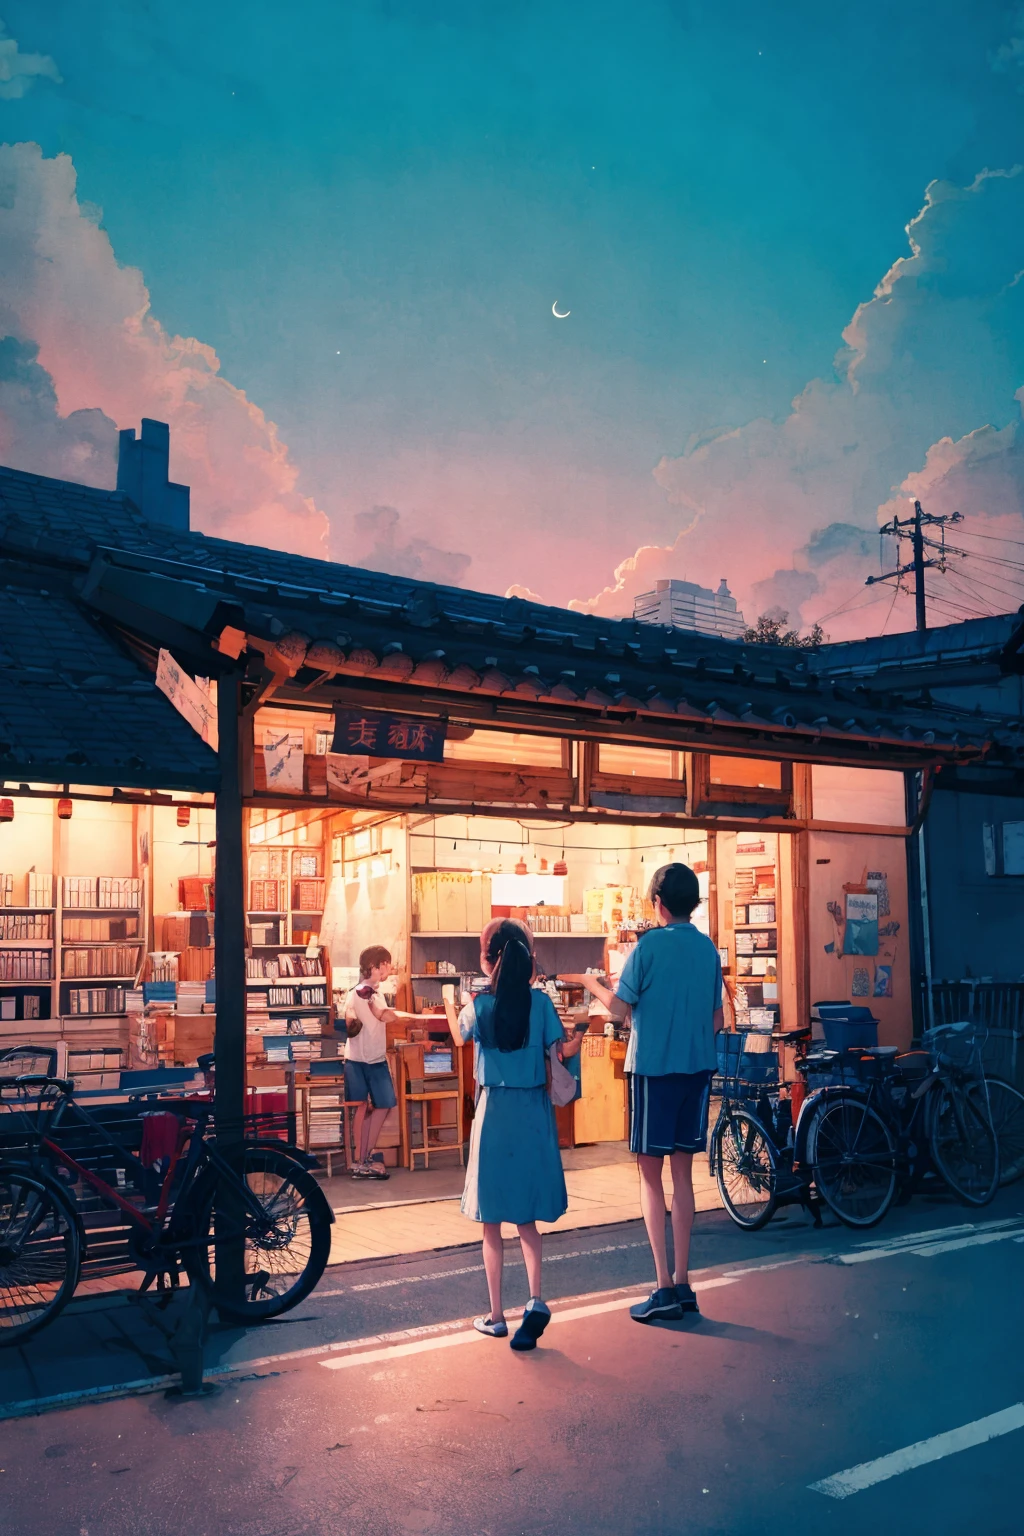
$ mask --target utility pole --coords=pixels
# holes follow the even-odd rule
[[[898,551],[901,540],[910,537],[912,556],[910,564],[898,564],[895,570],[880,576],[866,578],[866,586],[895,580],[899,591],[904,577],[913,575],[914,585],[916,630],[920,635],[927,631],[925,576],[926,568],[946,569],[945,524],[962,522],[962,513],[938,515],[924,513],[919,500],[914,500],[914,516],[903,520],[894,516],[893,521],[881,527],[880,535],[896,537]],[[938,557],[925,560],[924,555],[926,541],[924,531],[925,526],[937,526],[941,528],[941,544],[931,546],[938,550]]]
[[[924,572],[925,568],[922,526],[922,510],[920,502],[915,499],[914,506],[915,511],[911,536],[912,544],[915,590],[916,631],[923,634],[927,628]]]

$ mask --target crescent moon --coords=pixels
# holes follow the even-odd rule
[[[564,312],[560,312],[557,307],[557,300],[552,306],[552,314],[557,318],[567,318],[571,313],[570,309]]]

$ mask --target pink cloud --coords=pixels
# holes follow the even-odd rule
[[[1013,375],[1009,337],[1024,335],[1024,294],[1016,233],[1024,210],[1024,178],[1014,170],[983,172],[966,188],[939,181],[928,187],[923,207],[907,227],[910,254],[897,260],[845,328],[831,378],[810,380],[781,421],[763,418],[695,442],[681,456],[662,459],[653,474],[677,511],[681,531],[661,546],[643,546],[616,567],[612,583],[572,606],[610,614],[631,613],[633,597],[659,577],[683,577],[713,586],[723,572],[748,619],[769,608],[788,607],[793,620],[823,622],[838,638],[880,626],[892,593],[860,590],[865,576],[879,569],[870,552],[895,495],[905,516],[908,496],[930,497],[929,509],[941,510],[945,498],[960,494],[977,530],[985,519],[1005,519],[1022,532],[1020,428],[983,425],[1008,421],[1021,377]],[[891,621],[900,625],[902,609],[897,601]]]
[[[0,145],[0,243],[5,253],[5,278],[0,308],[0,333],[38,349],[38,363],[52,381],[58,416],[65,421],[79,411],[101,412],[119,427],[137,426],[143,415],[167,421],[171,429],[171,478],[192,486],[193,526],[209,533],[312,555],[326,554],[327,519],[297,488],[298,472],[273,423],[245,394],[223,377],[216,353],[197,339],[170,335],[152,313],[149,293],[139,270],[119,265],[96,211],[78,202],[75,171],[68,155],[45,158],[37,144]],[[19,432],[11,446],[15,467],[47,473],[58,424],[40,421],[38,434]],[[115,465],[95,458],[84,464],[94,483],[113,484]]]

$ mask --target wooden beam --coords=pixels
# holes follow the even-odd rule
[[[456,724],[530,734],[572,736],[578,739],[684,750],[689,747],[735,756],[881,768],[917,767],[926,762],[983,758],[984,749],[939,749],[878,742],[869,737],[850,739],[847,747],[828,738],[799,737],[791,730],[695,722],[676,715],[640,716],[635,709],[535,702],[517,695],[481,696],[427,687],[412,689],[371,678],[362,684],[352,678],[323,685],[314,700],[308,691],[294,692],[294,684],[286,684],[277,691],[277,706],[323,712],[338,703],[402,712],[427,719],[444,719]]]

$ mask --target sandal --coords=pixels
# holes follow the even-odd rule
[[[532,1298],[524,1311],[522,1323],[510,1342],[510,1348],[519,1351],[527,1351],[535,1348],[538,1340],[543,1333],[551,1319],[550,1309],[540,1299]]]
[[[475,1318],[472,1323],[475,1330],[485,1335],[498,1338],[508,1337],[508,1327],[506,1322],[493,1322],[489,1316]]]

